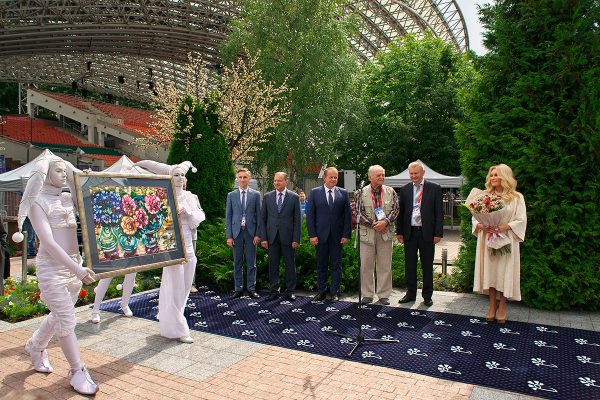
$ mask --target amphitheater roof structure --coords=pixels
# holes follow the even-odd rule
[[[180,83],[184,74],[188,53],[201,55],[208,68],[220,68],[219,49],[228,32],[230,20],[240,15],[241,1],[228,0],[20,0],[0,1],[0,81],[11,81],[24,83],[65,85],[147,101],[157,81]],[[347,8],[361,17],[363,22],[358,36],[349,39],[360,59],[367,60],[398,36],[413,33],[421,36],[428,31],[450,43],[461,52],[469,49],[469,40],[464,18],[455,0],[352,0]]]

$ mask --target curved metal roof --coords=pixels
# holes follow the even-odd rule
[[[229,21],[240,14],[240,2],[233,0],[73,0],[5,0],[0,3],[0,81],[70,85],[75,81],[80,87],[130,98],[147,99],[153,88],[153,83],[157,78],[175,82],[183,74],[188,52],[200,54],[209,67],[219,64],[218,48],[227,35]],[[358,37],[349,39],[362,60],[368,60],[394,38],[409,33],[421,35],[428,30],[463,51],[469,48],[468,34],[462,14],[455,0],[353,0],[348,7],[350,11],[358,13],[364,21]]]

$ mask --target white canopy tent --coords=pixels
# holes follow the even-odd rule
[[[444,175],[435,171],[424,164],[425,173],[424,177],[425,179],[438,184],[443,188],[460,188],[464,182],[464,178],[461,176],[450,176]],[[397,175],[391,176],[385,178],[385,184],[395,188],[399,188],[411,182],[410,176],[409,176],[408,168]]]
[[[135,165],[127,156],[123,155],[121,158],[109,167],[103,170],[102,172],[123,173],[132,174],[153,175],[152,173],[142,168]]]
[[[38,160],[53,154],[49,149],[45,149],[40,155],[28,163],[15,169],[2,174],[0,174],[0,192],[23,192],[27,182]]]

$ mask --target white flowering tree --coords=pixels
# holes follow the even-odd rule
[[[234,162],[241,161],[251,161],[254,155],[269,138],[273,134],[273,130],[289,115],[289,107],[286,96],[292,89],[288,88],[285,82],[278,86],[271,82],[264,82],[261,70],[256,68],[257,57],[247,55],[246,60],[240,57],[232,67],[224,67],[219,86],[220,104],[219,114],[223,128],[222,133],[231,152]]]

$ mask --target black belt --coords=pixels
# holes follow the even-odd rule
[[[422,226],[411,226],[411,229],[416,230],[422,230]]]

